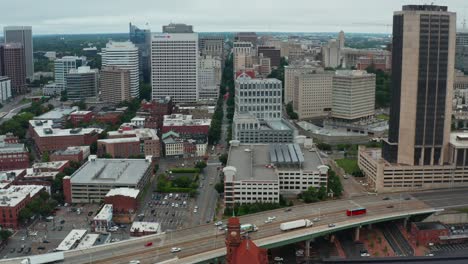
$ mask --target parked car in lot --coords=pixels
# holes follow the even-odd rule
[[[90,211],[88,214],[88,216],[92,216],[93,215],[93,211]]]
[[[215,223],[215,226],[219,226],[223,224],[222,221],[219,221]]]
[[[153,242],[147,242],[145,245],[145,247],[149,247],[153,245]]]
[[[44,246],[40,246],[36,248],[39,250],[45,250],[45,247]]]

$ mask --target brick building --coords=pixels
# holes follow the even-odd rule
[[[31,136],[34,141],[37,148],[40,153],[47,151],[52,151],[64,149],[70,146],[89,146],[98,140],[98,136],[102,131],[101,129],[91,128],[58,129],[53,127],[53,121],[29,120],[30,124],[29,131]]]
[[[420,222],[416,223],[412,222],[411,227],[412,243],[418,246],[420,245],[427,246],[429,243],[438,244],[440,243],[440,236],[448,236],[450,233],[448,228],[439,222]]]
[[[75,126],[78,126],[80,122],[81,123],[87,123],[91,122],[94,116],[92,111],[78,111],[70,114],[70,119],[71,123]]]
[[[79,163],[83,162],[90,154],[90,147],[88,146],[77,146],[73,147],[69,147],[63,150],[58,150],[51,154],[50,156],[50,160],[53,161],[59,161],[66,160],[73,161]]]
[[[111,227],[113,214],[113,205],[111,204],[104,204],[104,205],[96,216],[93,218],[92,223],[92,231],[94,232],[107,233],[108,229]]]
[[[170,131],[173,131],[180,134],[183,137],[188,138],[192,138],[198,135],[207,136],[211,122],[211,119],[193,119],[191,115],[173,114],[171,115],[165,115],[162,129],[162,133],[166,133]]]
[[[4,228],[19,229],[19,214],[22,209],[33,199],[38,196],[41,191],[45,191],[45,186],[29,185],[20,186],[10,186],[9,188],[0,190],[0,195],[1,199],[0,208],[1,215],[0,220],[0,225]]]
[[[26,65],[24,53],[24,47],[19,43],[9,43],[3,44],[3,42],[0,46],[0,76],[6,76],[10,78],[11,82],[11,92],[14,94],[21,94],[26,92]]]
[[[142,102],[140,111],[138,112],[138,116],[142,116],[146,117],[145,124],[145,128],[159,129],[163,126],[164,116],[173,114],[174,104],[170,97],[161,97],[161,98],[148,102],[144,101]]]
[[[113,210],[114,214],[131,214],[136,212],[138,208],[138,201],[140,193],[140,190],[132,188],[116,188],[110,190],[106,195],[104,199],[104,204],[113,204]]]
[[[70,167],[70,161],[68,160],[60,160],[62,161],[42,162],[38,163],[34,163],[32,167],[34,171],[39,172],[63,172],[65,168]]]
[[[140,155],[140,139],[135,137],[131,138],[117,138],[98,140],[97,145],[98,150],[97,151],[98,156],[102,156],[108,154],[114,158],[128,158],[132,156],[136,156]]]
[[[155,129],[145,128],[134,129],[133,127],[125,126],[121,126],[120,130],[114,131],[109,131],[108,134],[109,139],[126,138],[138,138],[140,142],[140,155],[151,156],[154,158],[159,158],[161,150],[160,142],[159,138]]]
[[[103,113],[98,113],[95,117],[96,120],[103,123],[112,124],[116,124],[120,123],[120,118],[122,115],[122,113],[118,112],[107,112]]]
[[[27,168],[29,165],[29,155],[28,151],[24,145],[25,144],[19,144],[17,137],[13,137],[10,133],[6,135],[0,135],[0,171],[8,170],[21,169]]]
[[[151,222],[133,222],[133,223],[130,229],[130,235],[140,237],[138,236],[143,236],[155,234],[160,234],[161,232],[161,226],[159,223]]]

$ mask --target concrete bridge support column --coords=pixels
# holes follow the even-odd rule
[[[360,233],[360,227],[356,227],[355,230],[354,242],[355,241],[359,241]]]
[[[409,218],[404,218],[403,222],[403,226],[406,230],[408,222]]]
[[[305,257],[307,260],[310,256],[310,247],[311,249],[310,245],[313,241],[314,243],[314,239],[309,239],[311,240],[306,240],[305,243],[305,250],[304,255],[305,253]]]

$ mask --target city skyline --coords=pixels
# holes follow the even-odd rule
[[[391,18],[394,10],[398,10],[402,5],[411,4],[423,4],[421,0],[415,1],[405,0],[401,1],[369,0],[359,0],[358,3],[344,0],[333,0],[325,2],[313,3],[303,0],[275,3],[271,0],[263,0],[252,2],[248,2],[244,0],[238,1],[236,5],[229,5],[231,9],[227,13],[224,5],[219,5],[217,0],[205,0],[194,2],[186,0],[177,0],[170,3],[139,0],[130,3],[114,3],[110,6],[109,1],[95,1],[87,0],[72,9],[66,7],[56,0],[46,0],[36,6],[32,0],[1,3],[4,10],[22,10],[22,12],[13,12],[2,14],[1,27],[12,25],[33,25],[35,35],[48,34],[120,33],[127,32],[129,20],[138,25],[146,25],[154,32],[161,32],[161,26],[170,22],[192,24],[195,32],[225,32],[248,31],[271,32],[336,32],[341,31],[359,33],[391,33]],[[468,6],[461,0],[440,0],[433,3],[437,5],[448,5],[450,11],[458,12],[457,27],[461,30],[463,19],[467,18]],[[101,13],[106,9],[105,16]],[[243,14],[241,20],[239,14]]]

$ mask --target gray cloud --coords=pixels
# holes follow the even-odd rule
[[[426,2],[421,0],[326,0],[238,0],[234,1],[220,0],[173,0],[169,1],[157,0],[82,0],[78,1],[56,0],[21,0],[13,1],[1,0],[2,10],[11,10],[11,12],[2,12],[0,27],[8,25],[31,25],[35,34],[78,33],[102,33],[127,32],[130,20],[139,26],[148,23],[152,31],[157,32],[161,30],[161,26],[170,22],[181,22],[194,25],[196,31],[202,32],[211,31],[277,31],[300,32],[335,32],[342,29],[348,32],[388,32],[392,29],[384,24],[391,24],[393,11],[399,10],[403,4],[420,4]],[[434,4],[448,5],[450,10],[458,13],[459,26],[467,15],[468,5],[465,0],[438,0]]]

